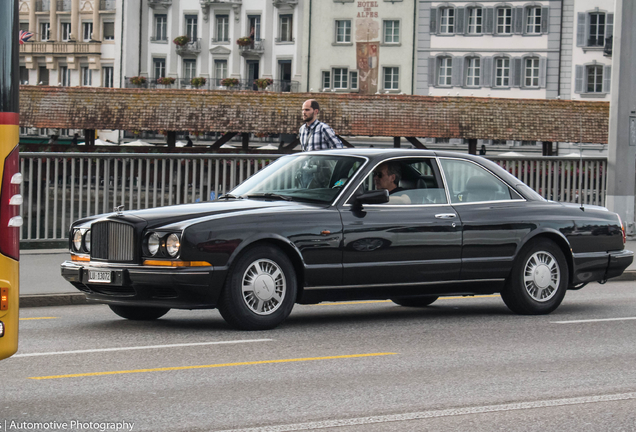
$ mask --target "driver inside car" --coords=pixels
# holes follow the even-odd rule
[[[381,164],[373,171],[373,178],[376,190],[386,189],[389,193],[389,204],[410,204],[411,200],[409,196],[405,195],[394,195],[395,193],[404,191],[403,187],[399,187],[399,183],[401,178],[401,168],[399,163],[389,161]]]

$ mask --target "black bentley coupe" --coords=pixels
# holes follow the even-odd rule
[[[505,304],[517,314],[548,314],[558,307],[568,289],[579,289],[588,282],[603,281],[621,274],[633,260],[633,252],[624,249],[625,233],[619,216],[600,207],[548,201],[492,161],[475,156],[439,151],[355,149],[312,152],[283,156],[216,201],[105,214],[77,220],[69,229],[71,260],[61,264],[62,275],[92,301],[106,304],[120,317],[136,320],[158,319],[172,308],[187,309],[217,308],[230,326],[247,330],[272,329],[284,321],[296,303],[304,304],[357,299],[390,299],[401,306],[420,307],[430,305],[440,296],[500,293]]]

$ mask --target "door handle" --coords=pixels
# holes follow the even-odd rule
[[[456,214],[448,213],[444,214],[437,214],[436,213],[435,218],[442,219],[451,219],[456,217]]]

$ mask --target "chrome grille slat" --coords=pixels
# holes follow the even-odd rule
[[[91,258],[104,259],[111,261],[124,262],[132,261],[134,258],[134,228],[130,225],[110,221],[94,223],[91,228],[92,233],[91,236],[92,245]]]

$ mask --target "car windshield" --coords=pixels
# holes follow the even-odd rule
[[[297,156],[282,157],[250,178],[230,192],[234,196],[239,197],[292,200],[329,203],[335,199],[341,190],[357,172],[366,160],[360,157],[347,156],[302,154]]]

